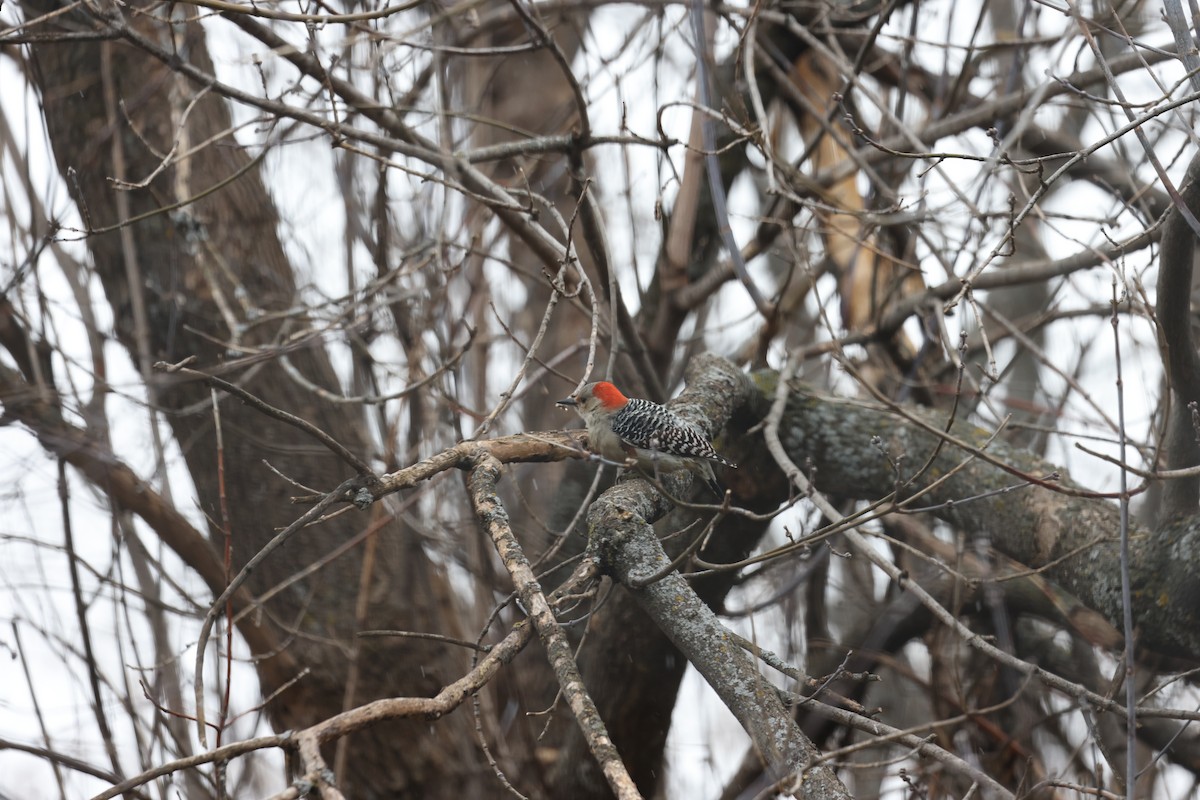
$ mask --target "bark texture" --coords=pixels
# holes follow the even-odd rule
[[[905,408],[903,417],[878,405],[823,395],[797,384],[781,423],[781,437],[795,463],[813,463],[817,488],[845,497],[874,500],[900,488],[901,500],[928,489],[911,510],[931,508],[933,514],[976,536],[983,536],[1002,553],[1031,568],[1048,566],[1047,576],[1119,627],[1121,618],[1121,575],[1119,555],[1119,513],[1114,503],[1092,497],[1063,494],[1043,486],[1025,484],[1024,476],[1077,489],[1058,466],[992,438],[992,431],[956,421],[947,434],[1007,466],[1007,470],[943,440],[935,433],[946,426],[945,416],[929,410]],[[1167,655],[1193,660],[1200,658],[1200,521],[1185,517],[1154,532],[1136,528],[1132,533],[1132,580],[1139,645]],[[772,393],[775,373],[759,375],[761,384]]]
[[[336,393],[339,385],[320,341],[304,335],[307,321],[291,312],[298,302],[294,273],[279,239],[277,212],[250,157],[229,134],[231,119],[223,98],[202,95],[160,61],[117,41],[35,45],[32,57],[55,158],[92,232],[125,225],[87,237],[94,265],[113,310],[118,338],[147,378],[150,401],[162,410],[183,453],[216,542],[221,540],[223,490],[236,570],[299,513],[289,500],[298,490],[267,470],[264,460],[300,485],[329,489],[354,473],[315,441],[239,402],[222,400],[222,488],[208,390],[203,384],[149,374],[148,364],[196,356],[198,367],[219,372],[269,403],[316,424],[357,454],[372,453],[356,409],[324,401],[289,378],[273,354],[284,355],[309,381]],[[268,559],[249,581],[255,595],[283,586],[265,606],[261,624],[274,626],[297,662],[312,671],[266,706],[279,729],[302,728],[341,710],[344,705],[392,695],[430,695],[466,671],[468,659],[457,649],[412,640],[353,639],[361,627],[459,632],[445,574],[429,561],[413,533],[393,524],[380,530],[366,580],[370,600],[364,618],[356,615],[366,549],[361,542],[307,577],[295,577],[304,566],[319,562],[370,524],[367,516],[354,514],[299,532],[279,556]],[[415,721],[385,725],[349,740],[351,759],[342,783],[351,796],[444,796],[448,773],[462,777],[452,796],[491,784],[465,714],[457,714],[432,727]],[[216,138],[190,158],[157,174],[146,187],[119,194],[112,180],[140,181],[152,175],[179,136],[191,146]],[[202,27],[190,22],[176,27],[176,47],[201,69],[212,72]],[[265,696],[296,676],[273,671],[269,652],[257,662]],[[64,27],[91,27],[90,18],[77,10],[61,18]],[[162,30],[154,18],[131,16],[128,21],[152,34]],[[239,347],[274,356],[222,367],[244,353]],[[231,177],[221,191],[172,209]],[[30,18],[54,7],[31,1],[25,8]],[[357,672],[357,693],[345,696],[352,669]],[[182,109],[196,101],[181,131]]]

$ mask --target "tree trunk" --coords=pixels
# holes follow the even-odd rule
[[[288,500],[299,491],[266,468],[264,461],[300,485],[328,491],[354,472],[307,435],[225,395],[219,410],[225,450],[218,455],[209,390],[201,383],[149,374],[151,363],[194,357],[199,368],[221,374],[268,403],[313,423],[354,452],[368,457],[374,448],[364,434],[358,408],[328,402],[297,384],[278,361],[284,356],[310,381],[337,394],[340,386],[320,340],[299,312],[293,271],[278,237],[278,215],[251,158],[233,138],[226,100],[197,90],[158,60],[120,41],[33,45],[33,63],[55,157],[91,232],[86,240],[114,315],[117,337],[148,382],[151,404],[162,411],[183,453],[214,540],[221,547],[221,525],[229,524],[235,571],[302,511]],[[391,695],[431,695],[470,667],[461,649],[409,639],[354,639],[358,629],[386,628],[462,634],[443,568],[429,560],[412,530],[392,522],[378,530],[371,560],[360,541],[310,575],[295,577],[363,533],[377,518],[353,512],[298,532],[251,574],[249,585],[256,595],[281,587],[264,605],[261,624],[273,626],[297,663],[312,671],[303,676],[280,673],[269,653],[255,654],[264,697],[299,678],[265,706],[278,729],[302,728],[354,704]],[[352,797],[471,797],[495,784],[476,745],[468,712],[461,712],[432,726],[420,721],[390,724],[353,737],[341,784]],[[175,48],[205,72],[213,70],[200,24],[177,24]],[[144,187],[122,192],[113,180],[140,181],[153,174],[175,142],[181,151],[216,139],[156,174]],[[161,36],[161,24],[151,18],[130,16],[127,22],[149,36]],[[91,27],[91,18],[76,11],[61,18],[63,25]],[[29,18],[54,9],[32,1],[24,6]],[[369,597],[364,618],[355,618],[360,590]],[[230,182],[202,199],[174,207],[224,181]],[[350,698],[346,686],[355,679],[358,687]],[[184,127],[177,124],[192,101]]]

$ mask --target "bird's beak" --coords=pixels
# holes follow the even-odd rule
[[[556,401],[556,406],[569,407],[573,407],[578,405],[577,400],[573,397],[569,397]]]

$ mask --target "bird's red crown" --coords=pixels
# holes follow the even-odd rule
[[[595,384],[593,391],[593,395],[601,402],[604,407],[611,409],[620,407],[624,405],[628,402],[628,398],[614,385],[609,382],[603,381]]]

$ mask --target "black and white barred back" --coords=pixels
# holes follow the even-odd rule
[[[611,424],[612,430],[623,442],[632,447],[657,451],[673,455],[707,459],[736,469],[736,464],[717,453],[702,430],[693,424],[681,418],[664,406],[641,398],[632,398],[612,417]]]

